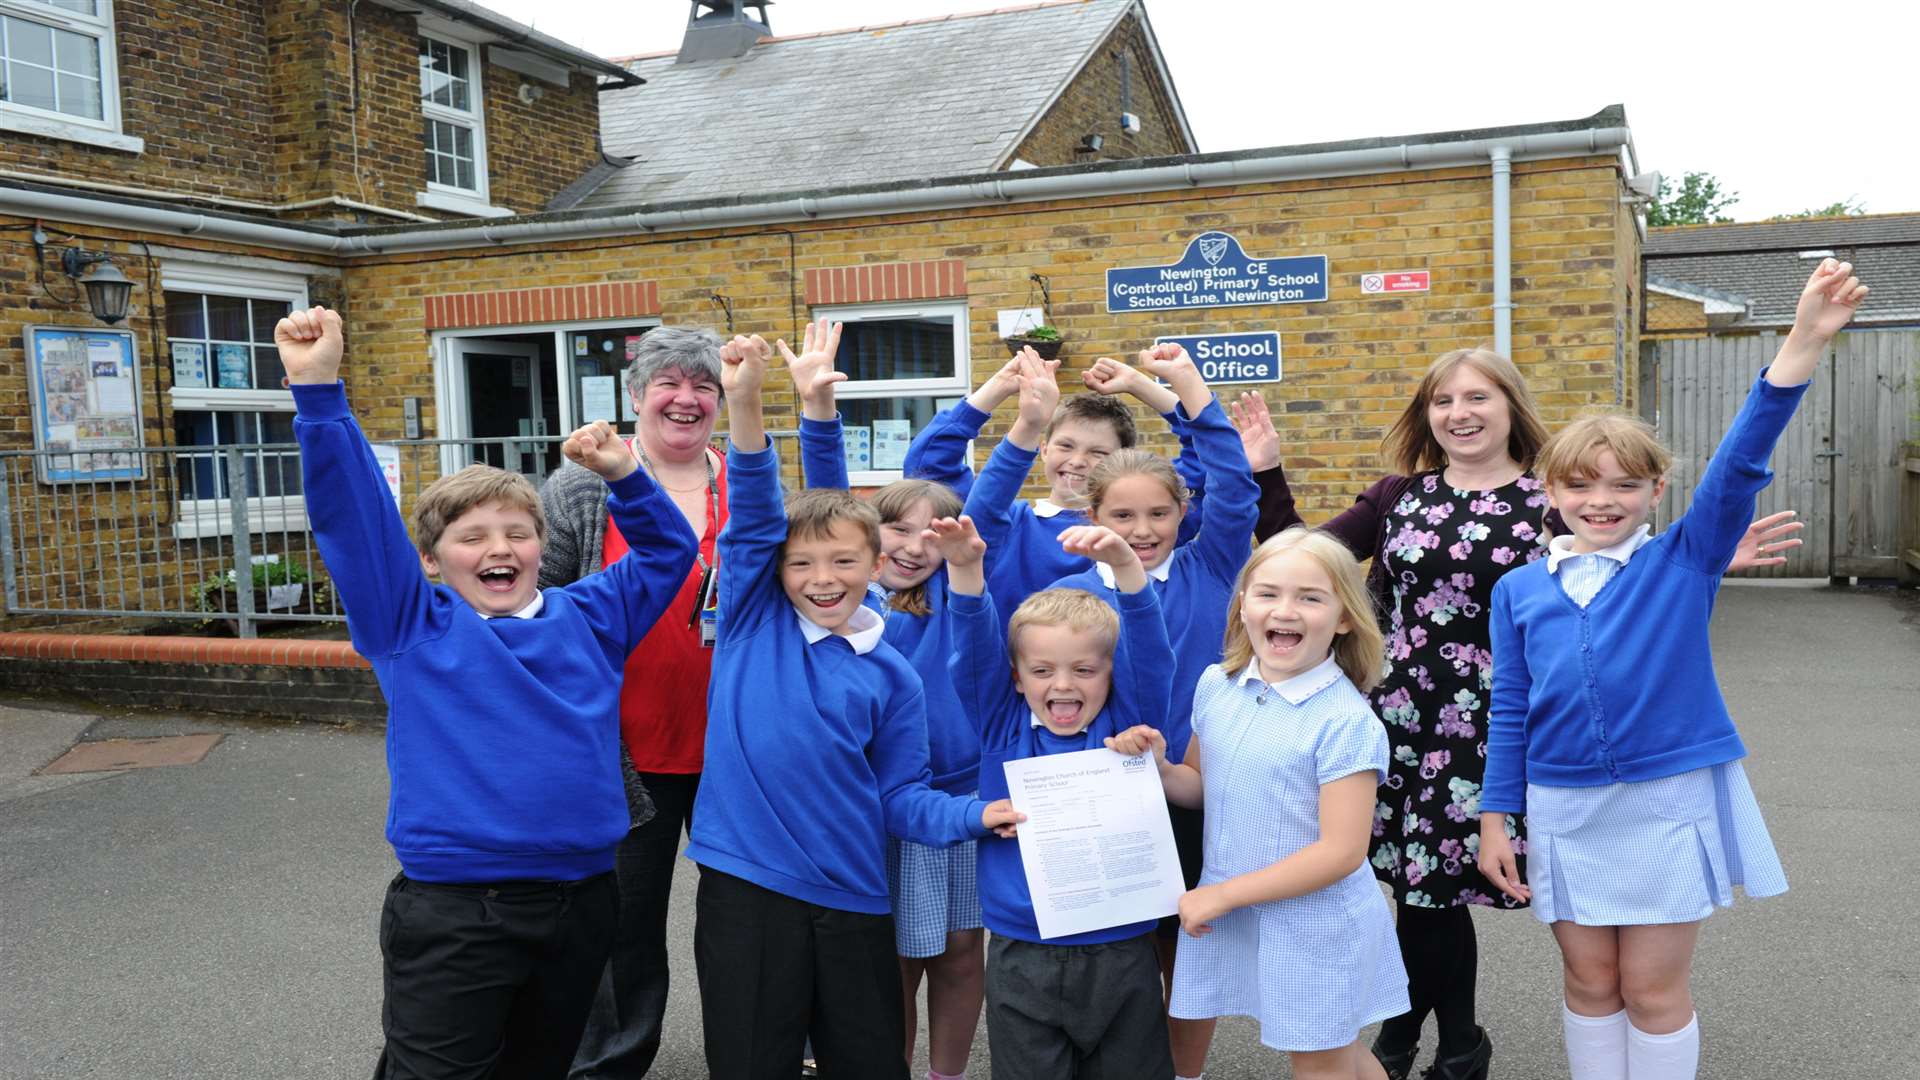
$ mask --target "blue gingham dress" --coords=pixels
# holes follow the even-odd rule
[[[1170,1013],[1190,1020],[1245,1014],[1259,1019],[1262,1043],[1282,1051],[1327,1050],[1349,1045],[1364,1025],[1409,1011],[1407,981],[1388,904],[1366,864],[1319,892],[1234,910],[1213,923],[1212,932],[1202,937],[1180,935]],[[1201,741],[1205,807],[1205,853],[1202,886],[1272,866],[1319,838],[1319,786],[1362,771],[1385,775],[1389,751],[1387,737],[1365,698],[1330,658],[1315,669],[1272,687],[1250,669],[1230,678],[1217,665],[1205,671],[1194,694],[1194,739]]]
[[[900,957],[923,959],[941,955],[947,950],[947,933],[984,927],[976,877],[976,842],[968,841],[945,848],[934,848],[889,836],[887,866],[897,950]]]
[[[1733,886],[1742,886],[1750,897],[1767,897],[1787,891],[1786,877],[1744,769],[1737,760],[1656,779],[1591,787],[1526,786],[1528,877],[1535,917],[1543,922],[1568,921],[1589,927],[1697,922],[1734,901]],[[1548,566],[1570,599],[1584,608],[1647,539],[1645,532],[1604,552],[1574,555],[1555,549]]]

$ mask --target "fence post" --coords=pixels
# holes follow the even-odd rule
[[[10,613],[16,606],[16,578],[15,555],[12,542],[10,483],[11,459],[0,463],[0,584],[4,589],[5,610]]]
[[[243,455],[238,446],[227,446],[222,453],[230,507],[230,536],[233,548],[236,604],[238,608],[238,637],[245,639],[255,638],[256,634],[253,617],[254,610],[251,539],[247,507],[248,500]]]

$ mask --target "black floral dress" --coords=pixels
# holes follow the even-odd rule
[[[1379,557],[1385,573],[1386,675],[1371,695],[1392,747],[1387,779],[1379,789],[1371,863],[1401,902],[1422,908],[1467,904],[1521,906],[1492,888],[1478,870],[1479,803],[1484,773],[1492,668],[1487,612],[1495,582],[1505,573],[1545,555],[1541,526],[1547,502],[1543,486],[1529,475],[1492,491],[1472,492],[1453,489],[1435,472],[1416,475],[1387,515]],[[1524,822],[1510,816],[1509,827],[1524,878]]]

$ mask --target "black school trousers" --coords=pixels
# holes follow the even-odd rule
[[[384,998],[382,1017],[386,1040],[374,1080],[565,1080],[617,926],[617,891],[612,872],[572,882],[517,881],[471,884],[423,883],[398,874],[389,887],[381,916]]]
[[[786,896],[703,865],[696,897],[695,957],[701,994],[706,1057],[711,1080],[793,1080],[809,1036],[822,1080],[905,1080],[904,1010],[891,916],[841,911]]]

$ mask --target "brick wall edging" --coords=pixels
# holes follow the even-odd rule
[[[370,669],[371,665],[346,642],[301,640],[68,634],[25,632],[0,632],[0,656],[34,659],[119,661],[179,664],[221,664],[286,667]]]

